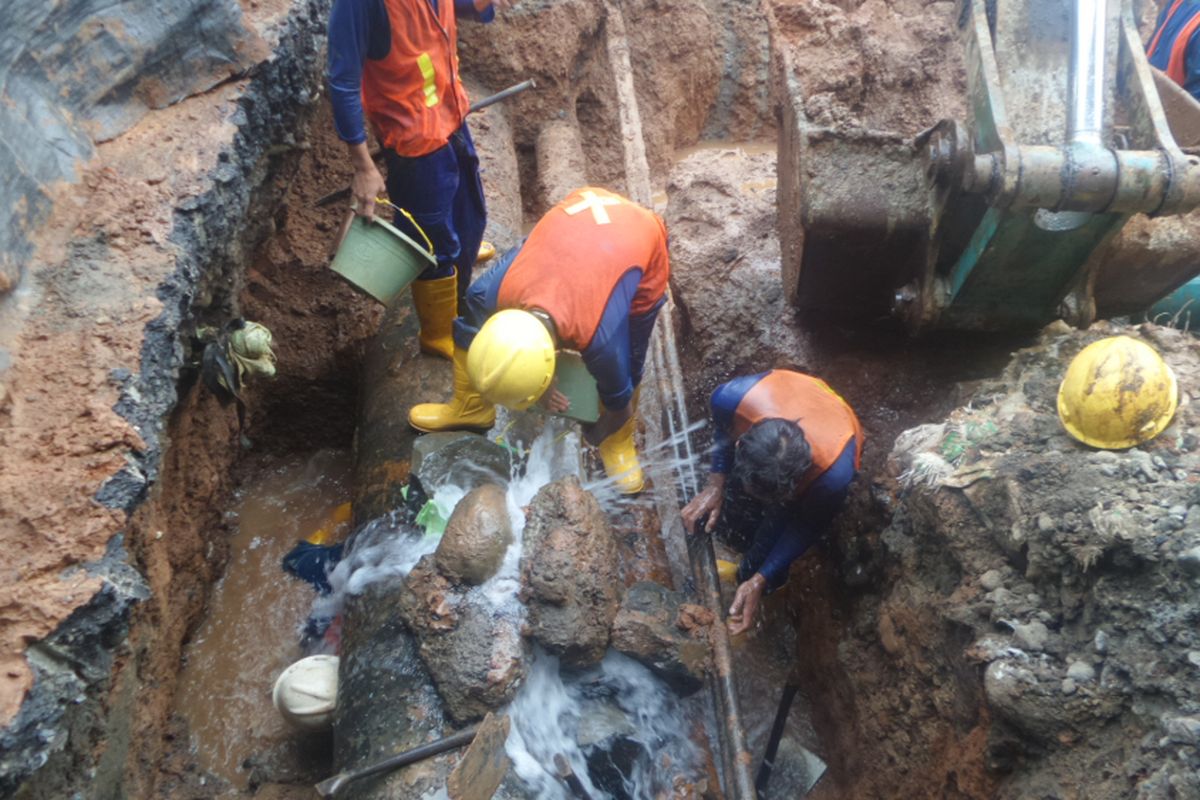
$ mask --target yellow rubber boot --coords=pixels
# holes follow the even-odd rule
[[[483,241],[481,243],[479,252],[475,263],[478,265],[490,261],[496,254],[496,248],[491,242]]]
[[[419,342],[422,352],[452,360],[454,351],[452,332],[454,319],[457,315],[457,275],[452,275],[446,278],[423,281],[418,279],[411,284],[414,304],[420,324]]]
[[[599,452],[607,475],[615,480],[618,489],[622,494],[633,495],[642,491],[645,483],[644,474],[639,462],[634,441],[634,432],[636,424],[636,416],[631,416],[618,430],[600,443]]]
[[[454,394],[449,403],[431,403],[415,405],[409,415],[410,425],[420,431],[429,432],[456,430],[487,431],[495,423],[495,410],[493,405],[484,400],[471,384],[467,372],[467,351],[456,347],[453,351]]]

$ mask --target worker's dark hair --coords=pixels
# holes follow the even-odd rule
[[[733,477],[745,492],[758,499],[769,502],[782,502],[793,494],[799,481],[812,464],[811,449],[800,426],[794,421],[778,418],[763,419],[754,425],[738,440],[733,473]]]

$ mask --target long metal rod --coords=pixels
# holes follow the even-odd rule
[[[1071,33],[1071,54],[1069,68],[1069,101],[1067,139],[1073,143],[1101,146],[1105,111],[1105,67],[1107,0],[1074,0]]]
[[[728,800],[753,800],[756,796],[750,768],[751,760],[741,722],[731,643],[725,623],[725,609],[711,536],[705,533],[698,533],[689,539],[689,554],[697,587],[707,607],[717,619],[710,630],[714,672],[711,678],[716,684],[724,733],[723,750],[725,769],[725,793]]]
[[[316,784],[314,788],[321,797],[334,797],[350,782],[403,767],[445,752],[470,744],[477,734],[478,726],[472,726],[468,728],[444,738],[389,757],[361,769],[346,771]]]

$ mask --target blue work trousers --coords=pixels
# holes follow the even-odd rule
[[[465,122],[451,137],[447,144],[431,153],[417,157],[404,157],[386,149],[387,187],[391,203],[410,212],[432,243],[437,263],[419,276],[419,281],[450,277],[457,267],[458,314],[465,312],[465,297],[486,225],[486,207],[480,175],[479,162],[468,127]],[[424,243],[424,238],[401,213],[396,213],[394,224],[417,242]]]

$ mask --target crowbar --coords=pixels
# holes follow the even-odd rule
[[[471,114],[528,90],[536,88],[536,83],[534,79],[529,79],[494,94],[481,99],[470,106],[467,113]],[[315,202],[315,207],[323,207],[344,199],[350,195],[352,189],[348,187],[325,195]],[[377,160],[382,154],[382,149],[377,149],[371,153],[372,160]]]
[[[461,731],[441,739],[386,758],[372,765],[355,770],[345,771],[316,784],[315,788],[319,795],[325,798],[334,797],[350,782],[403,767],[442,753],[470,744],[475,738],[479,726],[472,726]]]

